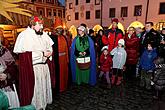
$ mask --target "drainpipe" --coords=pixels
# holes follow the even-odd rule
[[[101,16],[100,21],[101,23],[100,23],[102,27],[102,20],[103,6],[103,0],[100,0],[101,4]]]
[[[148,15],[148,11],[149,5],[149,0],[147,0],[146,13],[145,19],[145,23],[146,23],[148,18],[147,19]]]

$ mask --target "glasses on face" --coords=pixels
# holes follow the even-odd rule
[[[135,31],[133,30],[127,30],[130,31]]]

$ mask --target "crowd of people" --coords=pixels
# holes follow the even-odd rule
[[[67,90],[68,87],[73,83],[79,85],[84,84],[88,84],[92,86],[95,86],[97,82],[106,79],[108,89],[110,89],[114,86],[119,86],[125,80],[133,80],[138,77],[140,77],[140,86],[149,90],[153,89],[155,91],[153,95],[155,99],[160,99],[165,89],[165,26],[160,33],[153,29],[153,22],[146,22],[144,29],[132,27],[129,27],[125,35],[118,27],[118,19],[112,19],[112,28],[104,30],[99,30],[95,36],[94,30],[90,29],[88,33],[86,24],[83,23],[77,28],[78,34],[73,40],[71,34],[66,33],[61,25],[56,25],[52,31],[48,32],[43,31],[43,18],[38,16],[33,16],[30,20],[30,24],[27,29],[20,33],[17,38],[13,51],[11,53],[1,42],[0,47],[0,92],[11,91],[15,91],[13,84],[15,84],[19,98],[20,106],[34,105],[37,110],[45,110],[47,104],[51,104],[57,94]],[[13,57],[13,52],[14,52],[17,57]],[[10,105],[12,108],[12,104],[10,101]]]

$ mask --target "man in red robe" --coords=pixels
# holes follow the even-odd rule
[[[68,50],[68,46],[66,38],[63,34],[63,30],[64,32],[62,25],[62,20],[61,22],[60,18],[56,18],[55,24],[54,28],[55,26],[55,32],[52,33],[51,37],[54,43],[53,48],[54,53],[53,57],[54,56],[55,65],[55,69],[56,87],[55,85],[56,89],[56,93],[62,92],[66,90],[68,86],[68,82],[69,66],[68,67],[69,63]]]
[[[40,109],[45,109],[47,104],[52,102],[52,94],[50,77],[50,73],[49,68],[47,62],[47,60],[51,60],[52,50],[53,41],[50,38],[46,33],[42,31],[43,27],[43,21],[41,17],[35,16],[31,18],[30,25],[27,29],[20,33],[18,37],[17,38],[14,48],[14,53],[17,53],[19,56],[19,79],[20,99],[20,103],[22,106],[26,105],[33,104],[37,110]]]

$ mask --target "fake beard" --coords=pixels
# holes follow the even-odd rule
[[[43,31],[42,30],[36,31],[35,29],[35,33],[38,35],[42,35],[43,33]]]

